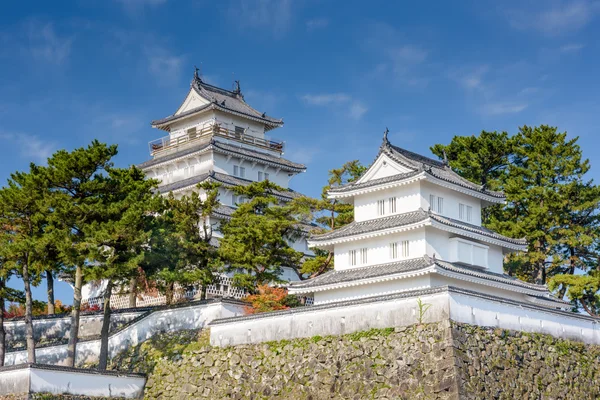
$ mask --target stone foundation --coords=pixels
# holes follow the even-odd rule
[[[386,329],[377,329],[338,336],[316,337],[220,348],[200,343],[177,355],[158,358],[156,364],[146,365],[149,375],[145,392],[145,399],[197,398],[216,399],[429,399],[600,399],[600,346],[560,339],[545,335],[471,326],[447,321],[438,323]],[[119,359],[120,368],[125,368],[129,359],[134,370],[138,359],[145,358],[139,349],[131,349],[130,356]]]

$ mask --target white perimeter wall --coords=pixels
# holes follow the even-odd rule
[[[254,343],[315,336],[337,335],[377,328],[404,326],[418,323],[417,302],[419,298],[425,303],[431,305],[424,317],[424,322],[436,322],[449,318],[458,322],[481,326],[488,326],[514,330],[549,334],[556,337],[582,341],[587,343],[600,344],[599,320],[570,313],[550,310],[526,305],[472,292],[451,289],[434,294],[422,295],[416,293],[410,297],[391,299],[383,299],[349,305],[330,305],[326,307],[313,306],[312,310],[278,313],[260,318],[250,317],[211,325],[211,344],[220,347],[248,343]]]
[[[188,329],[197,329],[205,327],[208,322],[218,318],[230,317],[243,314],[243,307],[240,305],[223,302],[196,305],[156,311],[143,319],[110,336],[109,341],[109,357],[113,357],[118,353],[128,348],[142,342],[159,333],[176,331]],[[36,349],[36,362],[40,364],[64,365],[67,355],[67,344],[56,346],[52,346]],[[76,365],[97,362],[100,348],[100,340],[92,340],[77,343]],[[27,359],[27,351],[7,352],[5,359],[5,365],[12,365],[25,363]]]

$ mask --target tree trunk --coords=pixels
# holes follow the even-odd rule
[[[207,296],[207,288],[208,284],[204,283],[201,287],[201,295],[200,300],[206,300]]]
[[[134,309],[137,305],[137,277],[133,277],[130,279],[129,288],[129,307]]]
[[[571,274],[571,275],[575,273],[576,266],[575,263],[575,252],[573,248],[571,248],[570,251],[570,264],[569,268],[566,272],[566,274]],[[566,285],[562,285],[557,295],[559,299],[564,299],[568,287]]]
[[[76,350],[78,337],[81,301],[81,291],[83,279],[83,272],[81,266],[77,266],[76,269],[75,275],[74,294],[72,311],[71,316],[71,325],[68,344],[67,353],[66,366],[75,367],[76,357]]]
[[[103,320],[101,330],[101,337],[100,348],[99,361],[98,370],[106,370],[108,361],[108,344],[111,313],[110,299],[112,295],[113,284],[112,280],[108,280],[106,289],[104,295],[103,316]]]
[[[173,301],[174,295],[174,283],[169,283],[165,291],[165,297],[166,305],[171,305]]]
[[[53,275],[51,270],[46,270],[47,289],[48,307],[47,314],[49,315],[53,315],[55,314],[55,310],[54,287],[54,280]]]
[[[35,352],[35,341],[32,317],[32,312],[33,302],[31,290],[31,285],[29,273],[28,263],[24,262],[22,270],[22,275],[24,284],[25,298],[25,319],[24,317],[26,332],[27,356],[27,362],[33,365],[36,361]]]
[[[5,352],[5,330],[3,325],[4,321],[5,301],[3,296],[3,292],[5,288],[5,283],[4,279],[0,278],[0,367],[4,366]]]

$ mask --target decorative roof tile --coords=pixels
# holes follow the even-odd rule
[[[354,236],[377,231],[410,225],[422,222],[425,223],[430,219],[439,223],[447,226],[464,230],[498,240],[522,246],[527,244],[526,239],[515,239],[507,237],[481,226],[474,225],[437,214],[431,212],[427,212],[420,208],[419,210],[395,215],[357,222],[355,221],[338,229],[319,235],[312,236],[310,240],[314,242],[319,242]]]
[[[139,168],[145,169],[170,161],[193,154],[211,150],[219,154],[234,155],[253,160],[261,161],[276,167],[289,171],[298,172],[302,172],[306,170],[306,166],[302,164],[293,162],[284,158],[247,148],[223,142],[214,138],[208,141],[202,142],[192,146],[184,148],[182,150],[149,160],[136,166]]]
[[[228,187],[237,186],[246,186],[254,182],[253,181],[244,179],[229,175],[213,171],[209,171],[209,172],[197,175],[183,180],[160,186],[158,188],[158,193],[166,193],[172,191],[183,189],[190,188],[206,180],[209,180],[220,183],[224,186]],[[284,200],[291,200],[295,198],[303,197],[304,195],[291,189],[287,189],[283,191],[273,191],[273,195]]]
[[[331,271],[324,274],[308,280],[290,283],[290,288],[295,289],[312,289],[324,286],[371,279],[394,275],[402,273],[418,271],[434,266],[448,271],[494,281],[505,284],[521,287],[540,292],[548,293],[547,287],[543,285],[538,285],[522,281],[504,274],[494,273],[484,269],[465,265],[438,260],[426,256],[422,257],[390,263],[348,269]]]
[[[176,115],[172,115],[163,119],[152,121],[153,126],[163,125],[195,113],[209,109],[217,109],[221,111],[228,112],[248,117],[262,122],[271,127],[283,126],[283,120],[273,118],[255,109],[245,102],[243,95],[238,91],[235,92],[216,87],[205,82],[203,82],[197,75],[192,82],[192,89],[200,96],[211,103],[209,103],[195,108]]]

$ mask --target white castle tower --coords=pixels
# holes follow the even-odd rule
[[[285,189],[274,194],[283,203],[302,195],[289,188],[289,182],[296,174],[306,171],[306,166],[283,158],[286,143],[266,135],[271,131],[283,126],[283,120],[273,118],[253,108],[245,100],[237,80],[233,91],[222,89],[204,82],[196,70],[186,97],[175,113],[163,119],[152,121],[152,127],[165,131],[167,135],[149,143],[150,159],[138,165],[149,177],[160,181],[158,192],[166,194],[171,192],[178,198],[195,190],[198,183],[212,181],[220,184],[219,193],[220,206],[209,222],[213,229],[214,244],[218,246],[218,239],[221,235],[218,229],[219,222],[230,218],[238,203],[245,201],[232,192],[233,187],[267,179]],[[241,291],[231,286],[228,278],[224,277],[221,283],[210,289],[208,294],[239,297],[244,296]],[[86,285],[82,291],[83,299],[93,303],[95,298],[100,300],[104,285]],[[312,255],[305,236],[290,245],[308,256]],[[283,267],[282,279],[289,281],[299,280],[297,273],[291,268]],[[127,299],[116,299],[112,303],[117,307]],[[153,304],[157,301],[148,298]]]
[[[503,273],[503,257],[510,252],[527,250],[525,240],[506,237],[481,226],[481,212],[484,207],[505,202],[503,193],[489,191],[460,177],[444,162],[425,157],[392,145],[388,140],[386,131],[380,150],[375,160],[361,178],[352,183],[330,190],[328,196],[354,205],[354,221],[340,229],[310,237],[309,246],[334,251],[334,270],[309,280],[292,283],[290,293],[314,296],[315,305],[438,287],[448,286],[525,303],[532,303],[551,308],[569,308],[568,304],[551,296],[545,286],[524,282]]]

